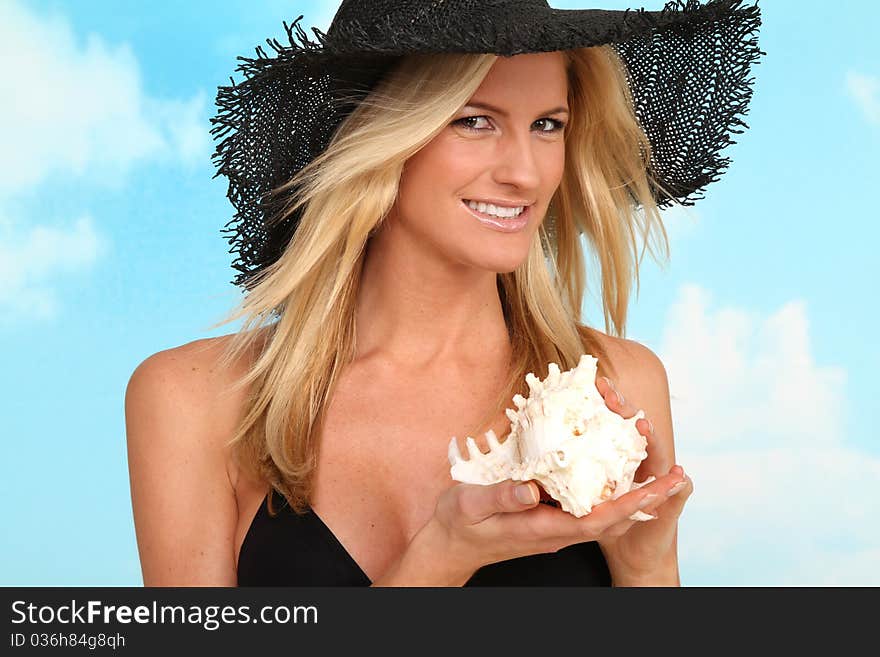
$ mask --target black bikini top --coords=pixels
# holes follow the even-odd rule
[[[311,510],[302,515],[295,514],[283,497],[272,489],[258,509],[241,546],[238,563],[238,586],[369,586],[372,582],[320,517]],[[487,565],[475,572],[464,586],[611,586],[611,578],[605,559],[596,541],[571,545],[554,553],[532,555]],[[273,506],[278,512],[274,518],[268,514],[268,496],[274,494]]]

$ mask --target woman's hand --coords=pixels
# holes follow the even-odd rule
[[[603,535],[598,541],[612,573],[622,580],[651,582],[653,576],[667,577],[670,572],[678,579],[677,567],[676,538],[678,519],[688,498],[693,491],[693,483],[680,466],[673,466],[671,450],[661,448],[656,439],[652,423],[646,418],[636,422],[636,428],[647,440],[647,456],[636,472],[635,481],[640,483],[652,475],[659,478],[662,474],[673,477],[674,486],[645,508],[644,512],[656,515],[655,519],[647,521],[625,521],[620,527],[623,531],[616,535]],[[625,398],[617,392],[609,380],[603,377],[597,380],[597,388],[604,398],[609,409],[628,419],[634,416],[637,410],[626,402]]]
[[[615,583],[651,582],[673,571],[677,580],[677,558],[675,550],[677,519],[694,486],[679,467],[673,467],[671,450],[657,445],[649,420],[640,420],[635,426],[647,438],[647,457],[636,472],[635,481],[640,482],[652,475],[657,478],[649,484],[593,507],[590,513],[579,518],[561,509],[537,503],[540,490],[536,482],[503,481],[493,485],[457,484],[444,491],[438,499],[434,514],[416,535],[403,555],[373,586],[462,586],[481,566],[530,555],[554,552],[573,544],[594,541],[599,543]],[[615,391],[605,381],[596,384],[610,410],[631,418],[636,413],[624,401],[618,402]],[[650,521],[634,521],[629,519],[638,509],[658,516]],[[684,487],[672,491],[683,480]]]
[[[471,574],[484,565],[535,554],[554,552],[573,544],[602,539],[611,540],[619,536],[634,523],[628,517],[638,510],[655,506],[680,477],[673,474],[660,477],[649,485],[597,506],[586,516],[578,518],[560,509],[538,504],[539,490],[535,482],[517,482],[508,480],[491,485],[457,484],[446,490],[439,498],[434,515],[423,530],[421,550],[425,550],[424,537],[432,537],[434,558],[444,559],[447,571]]]

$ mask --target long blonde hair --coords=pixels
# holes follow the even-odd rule
[[[309,507],[323,415],[338,376],[354,356],[355,310],[367,242],[394,204],[404,163],[443,129],[476,91],[497,57],[483,54],[410,55],[345,119],[326,149],[278,191],[298,190],[283,216],[301,208],[301,222],[281,257],[249,282],[247,296],[217,327],[243,317],[242,327],[230,340],[221,362],[225,367],[257,346],[246,373],[235,385],[248,387],[245,414],[228,444],[239,466],[283,495],[297,513]],[[659,228],[667,258],[669,243],[649,184],[656,182],[647,170],[651,148],[635,117],[622,63],[610,47],[597,47],[566,51],[571,117],[565,133],[566,161],[562,180],[525,260],[514,272],[497,275],[497,285],[511,341],[510,375],[494,407],[487,409],[486,424],[468,435],[479,435],[518,393],[527,395],[526,373],[544,377],[551,361],[566,369],[574,367],[584,352],[598,357],[600,374],[613,376],[614,369],[593,330],[578,321],[587,281],[582,234],[598,256],[606,333],[624,334],[632,278],[638,281],[637,230],[647,245],[654,228]]]

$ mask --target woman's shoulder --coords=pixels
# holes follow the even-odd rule
[[[204,403],[215,402],[222,403],[223,398],[233,393],[234,383],[245,373],[252,363],[253,349],[237,355],[233,361],[224,360],[236,334],[227,335],[198,339],[184,344],[159,351],[145,358],[135,369],[129,382],[129,387],[170,387],[187,399],[200,402],[200,408],[204,408]],[[266,334],[262,329],[257,332],[253,344],[265,339]]]
[[[234,335],[230,334],[216,337],[198,339],[184,344],[159,351],[145,358],[134,370],[129,385],[140,383],[172,385],[188,395],[212,397],[219,393],[236,373],[237,368],[220,368],[221,358]]]
[[[605,351],[613,366],[614,375],[611,379],[618,389],[631,391],[632,398],[661,397],[668,394],[668,383],[666,369],[660,357],[649,347],[637,341],[608,334],[590,327],[583,327],[582,330],[590,335]]]
[[[139,363],[131,375],[125,393],[126,417],[132,419],[161,412],[172,413],[179,422],[191,425],[198,420],[211,418],[231,374],[218,366],[219,359],[228,336],[201,339],[154,353]]]
[[[608,334],[593,328],[588,328],[591,334],[606,350],[610,359],[618,366],[630,370],[641,371],[648,368],[662,367],[662,362],[655,352],[645,345],[637,341]]]
[[[250,355],[241,355],[228,363],[224,358],[235,334],[221,336],[200,339],[156,352],[139,363],[131,375],[125,393],[126,424],[130,434],[155,436],[157,430],[179,437],[180,442],[186,441],[195,443],[228,465],[228,453],[224,444],[232,435],[243,414],[248,390],[235,384],[246,372],[251,363]]]
[[[232,558],[238,516],[237,501],[229,470],[229,453],[225,443],[231,436],[240,411],[242,392],[234,392],[233,383],[241,363],[222,368],[220,360],[231,335],[195,341],[155,353],[143,360],[132,373],[125,394],[125,418],[131,491],[135,525],[145,585],[234,585],[235,568]]]

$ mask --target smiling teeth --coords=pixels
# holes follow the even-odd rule
[[[502,218],[512,218],[520,215],[525,210],[524,206],[515,207],[515,208],[502,207],[480,202],[470,201],[466,201],[466,203],[469,207],[480,212],[496,216]]]

